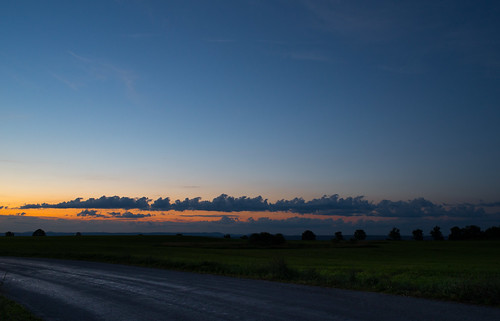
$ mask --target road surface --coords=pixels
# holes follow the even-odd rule
[[[437,320],[441,321],[456,320],[500,320],[500,309],[381,294],[316,287],[184,272],[90,262],[44,259],[0,257],[0,277],[6,276],[0,293],[24,305],[36,315],[47,321],[60,320],[68,321],[77,320],[132,320],[327,320],[358,321],[362,320],[405,321],[416,320],[420,321]]]

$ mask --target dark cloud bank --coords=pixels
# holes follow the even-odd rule
[[[77,216],[86,220],[59,219],[16,215],[0,215],[0,226],[15,231],[23,231],[39,227],[53,231],[114,232],[120,233],[127,232],[147,233],[166,232],[216,232],[245,234],[264,231],[289,235],[299,235],[306,229],[312,229],[316,234],[331,235],[336,231],[341,231],[346,235],[351,234],[357,229],[363,229],[370,235],[385,235],[396,225],[404,235],[411,235],[411,231],[417,228],[423,229],[426,236],[435,225],[440,226],[444,233],[454,226],[478,225],[483,229],[500,224],[500,202],[473,204],[466,203],[457,205],[445,204],[437,204],[423,198],[404,201],[390,201],[370,202],[361,197],[350,197],[342,198],[337,195],[326,196],[308,201],[301,198],[282,200],[273,203],[261,197],[233,197],[223,194],[211,200],[203,200],[199,197],[173,201],[169,197],[152,200],[146,198],[112,197],[90,198],[85,201],[81,198],[56,204],[26,204],[20,209],[81,209]],[[184,217],[199,217],[197,221],[168,220],[162,211],[187,211],[185,210],[201,211],[184,215]],[[251,218],[240,221],[238,213],[243,211],[269,214],[264,217]],[[273,217],[278,212],[295,213],[294,217],[285,218]],[[143,219],[155,216],[164,216],[160,221]],[[322,215],[322,218],[312,217],[311,214]],[[131,210],[141,210],[132,214]]]
[[[182,211],[191,210],[195,211],[234,212],[248,211],[253,212],[288,212],[303,215],[312,214],[330,216],[360,216],[393,218],[404,217],[410,218],[425,217],[459,217],[478,218],[486,215],[483,207],[492,206],[499,203],[477,204],[462,204],[456,205],[436,204],[423,198],[405,201],[395,201],[385,200],[375,203],[365,200],[362,196],[341,198],[336,194],[306,201],[302,198],[296,198],[289,200],[282,200],[272,203],[260,196],[253,198],[245,196],[239,197],[234,197],[223,194],[211,200],[203,200],[199,197],[173,201],[168,197],[151,200],[145,197],[139,198],[134,198],[114,196],[110,197],[103,196],[97,199],[91,198],[85,200],[81,198],[56,204],[26,204],[19,209],[40,209],[44,208],[65,209],[86,209],[76,215],[84,217],[104,217],[95,210],[88,209],[120,209],[127,210],[134,209],[154,211]],[[132,218],[141,218],[151,216],[151,214],[134,214],[128,211],[124,213],[112,212],[108,213],[111,217]]]

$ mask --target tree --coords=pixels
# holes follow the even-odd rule
[[[444,240],[444,238],[439,226],[435,226],[430,232],[430,233],[434,240],[438,241],[439,240]]]
[[[500,239],[500,226],[494,226],[487,229],[486,229],[485,233],[485,237],[488,239]]]
[[[46,236],[46,235],[45,231],[41,229],[37,229],[37,230],[33,232],[32,236]]]
[[[231,235],[229,234],[224,234],[223,238],[228,239],[232,238],[231,237]]]
[[[468,226],[467,226],[463,229],[462,230],[464,238],[464,239],[469,240],[473,240],[482,239],[484,235],[484,233],[479,226],[474,225],[470,225]]]
[[[279,234],[273,235],[267,232],[263,232],[259,233],[254,233],[250,235],[249,240],[250,243],[256,245],[262,246],[279,245],[284,244],[286,241],[283,235]]]
[[[316,236],[312,231],[308,230],[307,230],[302,233],[302,240],[311,241],[316,240]]]
[[[482,231],[480,227],[475,225],[469,225],[464,228],[460,228],[456,226],[450,229],[451,232],[448,238],[450,240],[473,240],[482,239],[486,237],[486,233]]]
[[[286,242],[286,240],[283,234],[279,233],[278,233],[274,235],[273,241],[275,245],[279,245],[287,243]]]
[[[389,233],[389,239],[396,241],[402,240],[401,239],[400,230],[398,228],[394,227],[393,228]]]
[[[412,231],[413,239],[417,241],[422,241],[423,239],[423,230],[419,229],[417,229]]]
[[[449,240],[463,240],[462,229],[457,226],[455,226],[451,228],[450,231],[451,232],[448,237]]]
[[[365,240],[366,238],[366,234],[364,230],[360,229],[359,229],[355,231],[354,235],[354,239],[357,240]]]
[[[82,236],[81,232],[76,232],[75,236]]]
[[[14,235],[14,233],[10,231],[9,231],[5,233],[5,236],[8,237],[13,237]]]
[[[338,241],[342,241],[344,239],[341,231],[337,231],[339,232],[335,232],[335,236],[334,240]]]

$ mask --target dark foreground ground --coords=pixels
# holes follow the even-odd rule
[[[324,288],[183,272],[90,262],[2,257],[0,261],[0,273],[6,275],[4,284],[0,290],[2,294],[19,302],[47,321],[56,320],[261,320],[382,320],[386,321],[395,320],[500,320],[500,309],[381,294]]]

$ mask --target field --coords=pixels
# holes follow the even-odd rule
[[[361,241],[357,242],[305,241],[289,241],[284,245],[269,247],[252,245],[247,240],[181,236],[64,236],[34,237],[0,237],[0,256],[26,256],[99,261],[192,271],[333,287],[381,292],[494,306],[500,306],[500,241]]]

